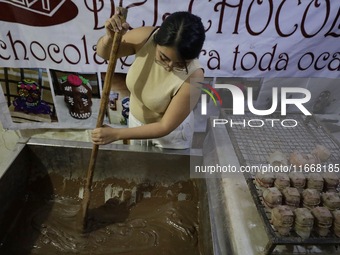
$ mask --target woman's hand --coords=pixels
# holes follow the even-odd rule
[[[118,135],[118,129],[113,128],[106,125],[102,125],[104,126],[100,128],[97,128],[91,131],[92,140],[93,144],[100,145],[105,145],[113,142],[119,140]]]
[[[129,24],[125,22],[126,23],[121,24],[121,20],[119,16],[120,12],[119,8],[117,6],[115,9],[115,14],[109,19],[105,22],[106,33],[109,38],[113,38],[115,32],[119,32],[121,30],[123,31],[122,34],[125,34],[129,28]]]

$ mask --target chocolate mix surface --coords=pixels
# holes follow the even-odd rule
[[[87,254],[96,255],[111,254],[137,255],[186,254],[200,254],[198,246],[199,240],[198,208],[199,204],[196,188],[192,181],[180,181],[172,184],[130,183],[124,180],[110,179],[94,183],[91,198],[87,228],[83,230],[82,207],[81,209],[82,200],[78,197],[82,192],[83,183],[76,180],[66,179],[53,173],[31,183],[30,188],[26,196],[26,201],[14,225],[0,249],[0,254],[7,255],[18,255],[39,254],[43,255],[64,254]]]

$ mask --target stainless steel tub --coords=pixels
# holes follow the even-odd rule
[[[43,139],[31,139],[27,142],[23,139],[16,146],[13,151],[6,159],[0,167],[0,243],[6,242],[6,235],[15,225],[24,203],[27,185],[39,177],[55,174],[61,175],[67,180],[81,180],[85,182],[92,149],[92,143],[66,141]],[[93,179],[94,182],[100,181],[110,178],[124,179],[138,183],[162,183],[166,185],[173,182],[181,180],[190,180],[190,157],[194,157],[198,160],[202,159],[201,150],[165,150],[135,146],[121,145],[108,145],[100,147]],[[200,254],[205,255],[214,254],[212,241],[208,199],[205,179],[194,179],[199,199],[199,226]],[[49,196],[56,192],[60,192],[54,183],[47,181],[44,187],[36,187]],[[80,196],[82,187],[75,187],[75,194]]]

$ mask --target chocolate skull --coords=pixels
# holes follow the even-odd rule
[[[91,110],[92,102],[92,88],[86,79],[80,76],[72,75],[67,76],[69,77],[62,77],[62,87],[64,95],[64,101],[68,106],[70,115],[74,118],[79,119],[86,119],[90,117],[92,112]]]
[[[125,119],[128,119],[129,115],[129,105],[130,101],[129,97],[126,97],[122,99],[122,108],[123,106],[122,114]]]
[[[40,103],[41,99],[41,89],[37,83],[35,81],[27,79],[24,79],[23,82],[19,82],[18,86],[17,87],[17,92],[19,96],[20,100],[24,102],[26,106],[26,108],[31,108],[35,107]]]

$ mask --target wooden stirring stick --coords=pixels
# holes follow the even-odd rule
[[[115,33],[114,36],[108,65],[102,93],[102,97],[100,102],[99,115],[97,121],[96,128],[102,127],[105,114],[107,107],[111,85],[113,78],[116,66],[117,58],[117,53],[122,37],[122,30]],[[91,189],[93,177],[98,151],[99,146],[94,144],[93,147],[88,171],[85,191],[82,208],[83,210],[83,232],[87,226],[88,214],[88,210],[90,201]],[[125,23],[127,15],[127,11],[125,8],[119,7],[121,22],[121,24]]]

